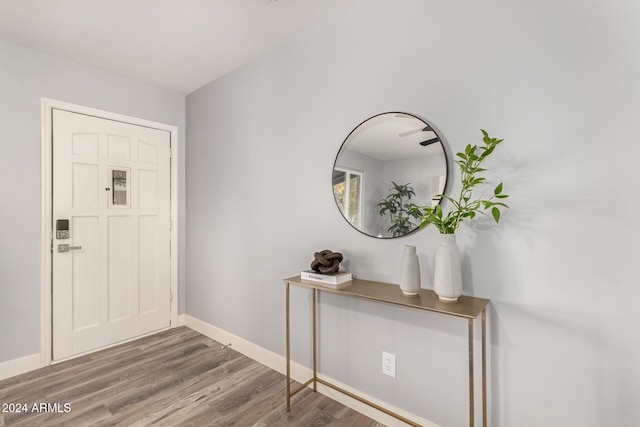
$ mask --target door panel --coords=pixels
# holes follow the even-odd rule
[[[166,131],[54,109],[53,114],[53,224],[59,219],[69,219],[69,239],[58,239],[54,230],[52,262],[53,359],[59,360],[170,326],[170,133]],[[58,245],[69,245],[69,252],[58,252]]]
[[[98,208],[99,165],[95,164],[72,163],[72,208]]]
[[[131,297],[130,290],[132,287],[131,278],[131,257],[129,236],[132,234],[129,228],[130,218],[123,216],[109,216],[108,221],[108,287],[109,290],[107,298],[109,310],[109,320],[111,321],[126,318],[130,316],[130,310]]]
[[[72,218],[71,229],[75,232],[74,245],[82,245],[83,251],[73,251],[71,255],[72,259],[71,268],[73,268],[71,282],[77,285],[72,288],[73,312],[72,322],[74,331],[98,326],[98,312],[97,308],[98,298],[98,288],[99,260],[96,248],[92,243],[98,240],[98,216],[79,217]]]

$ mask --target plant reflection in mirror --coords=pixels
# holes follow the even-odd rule
[[[404,235],[416,229],[423,214],[421,208],[409,202],[412,197],[416,195],[409,183],[403,185],[399,185],[392,181],[393,188],[391,190],[392,192],[376,205],[381,217],[386,214],[390,215],[391,225],[387,230],[395,237]]]

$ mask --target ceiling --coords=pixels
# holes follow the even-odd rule
[[[0,0],[0,38],[48,53],[107,72],[127,77],[186,94],[265,53],[309,26],[351,7],[357,0],[62,0]]]
[[[348,137],[345,142],[349,150],[361,153],[373,158],[384,161],[415,158],[442,153],[442,144],[421,145],[420,142],[439,137],[433,130],[424,131],[425,122],[411,115],[403,113],[385,113],[373,117],[360,124]]]

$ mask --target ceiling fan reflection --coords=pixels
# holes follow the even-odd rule
[[[420,142],[419,144],[423,146],[427,146],[440,141],[440,139],[438,138],[433,138],[428,140]]]
[[[404,137],[420,133],[422,132],[433,131],[433,129],[428,125],[422,128],[409,131],[403,132],[399,134],[400,137]]]

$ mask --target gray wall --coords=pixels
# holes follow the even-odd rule
[[[184,165],[185,129],[185,96],[104,73],[26,48],[0,40],[0,111],[2,135],[0,142],[2,153],[0,157],[0,199],[2,204],[0,219],[3,229],[3,238],[0,247],[0,350],[0,362],[40,352],[41,266],[40,234],[41,211],[41,96],[178,126]],[[180,201],[180,211],[184,220],[184,180],[182,179],[182,197]],[[184,302],[184,268],[178,273]],[[180,265],[184,267],[184,251],[180,255]],[[184,232],[184,221],[179,226]],[[185,247],[183,237],[181,247]]]
[[[432,265],[437,233],[432,227],[398,240],[378,241],[359,234],[342,219],[331,197],[331,171],[335,155],[346,135],[361,121],[383,111],[404,111],[424,117],[436,126],[450,153],[461,151],[467,143],[480,143],[480,128],[506,140],[490,163],[493,179],[504,180],[512,208],[497,228],[483,221],[459,229],[465,293],[492,299],[489,314],[491,426],[639,426],[640,342],[637,338],[639,288],[636,268],[640,234],[636,219],[640,204],[634,182],[640,150],[637,133],[637,113],[640,109],[639,8],[636,1],[477,1],[363,0],[348,11],[298,35],[276,51],[217,80],[187,96],[187,224],[187,313],[283,355],[284,351],[284,279],[307,268],[314,251],[327,248],[344,252],[351,269],[360,277],[397,283],[403,244],[418,246],[424,288],[432,288]],[[321,295],[322,372],[441,425],[466,425],[466,324],[438,316]],[[294,360],[308,364],[308,293],[294,291]],[[381,350],[397,354],[398,376],[395,380],[381,375]]]

